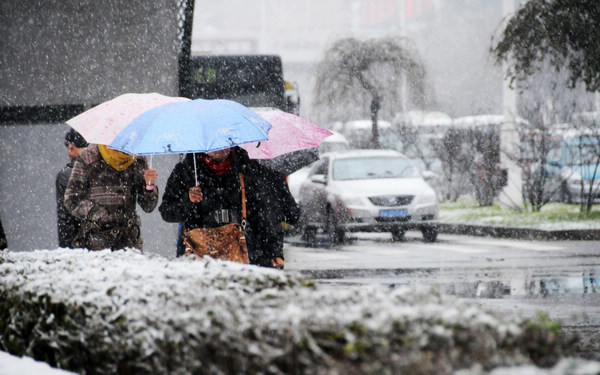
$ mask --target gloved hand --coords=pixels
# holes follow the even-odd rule
[[[109,216],[108,212],[107,211],[104,207],[99,205],[95,205],[88,213],[87,218],[91,221],[97,223],[104,223],[108,220]]]

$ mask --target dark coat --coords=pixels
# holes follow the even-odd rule
[[[3,250],[7,248],[7,242],[6,237],[2,224],[1,220],[0,222],[0,250]]]
[[[264,176],[264,186],[271,190],[268,196],[268,204],[275,212],[279,221],[292,225],[296,224],[298,222],[300,215],[300,209],[297,204],[290,191],[286,178],[284,174],[262,165],[260,165],[261,174]]]
[[[64,196],[71,174],[73,167],[73,163],[71,160],[58,174],[56,180],[56,193],[57,213],[58,235],[58,239],[59,247],[69,248],[72,247],[72,242],[81,227],[81,220],[70,214],[64,203]]]
[[[197,227],[214,227],[220,225],[213,219],[215,210],[226,209],[236,212],[240,219],[242,214],[241,188],[238,173],[243,173],[246,196],[247,226],[246,233],[250,263],[265,266],[270,266],[270,260],[276,257],[283,257],[283,250],[279,235],[282,226],[277,222],[278,218],[270,206],[269,189],[265,188],[265,177],[261,173],[261,169],[258,163],[249,159],[246,151],[235,146],[231,170],[219,176],[204,163],[200,154],[188,154],[181,163],[176,165],[168,180],[159,210],[163,219],[168,222],[183,222],[186,231]],[[203,200],[198,203],[192,203],[189,199],[189,189],[196,185],[194,167],[194,155],[196,160],[198,183],[202,190]]]

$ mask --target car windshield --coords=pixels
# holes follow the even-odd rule
[[[394,178],[406,178],[415,176],[415,171],[412,164],[408,159],[396,157],[364,157],[362,158],[351,158],[335,160],[332,167],[332,178],[335,180],[350,180],[371,179]]]

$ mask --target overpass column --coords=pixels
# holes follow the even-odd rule
[[[504,79],[503,88],[503,113],[505,121],[502,126],[501,133],[501,155],[500,159],[502,167],[507,169],[508,173],[508,178],[507,185],[501,192],[498,199],[501,206],[521,210],[523,207],[522,184],[522,173],[521,169],[514,159],[514,155],[518,155],[518,149],[519,135],[516,122],[517,110],[516,106],[517,98],[516,92],[509,87],[509,81]],[[503,12],[506,20],[508,16],[514,13],[516,8],[514,3],[519,0],[503,0]],[[505,61],[503,68],[504,72],[508,68]],[[513,155],[512,159],[509,155]]]

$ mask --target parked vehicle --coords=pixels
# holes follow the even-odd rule
[[[304,238],[309,242],[313,242],[318,230],[322,230],[327,233],[333,244],[343,242],[346,232],[391,232],[393,241],[403,240],[406,230],[421,230],[425,242],[434,242],[437,238],[438,199],[434,190],[428,185],[409,159],[399,152],[391,150],[350,150],[343,152],[327,153],[309,167],[307,177],[301,184],[297,199],[302,210],[301,224]]]
[[[550,200],[569,203],[576,203],[587,200],[591,190],[594,202],[600,201],[600,164],[600,152],[598,136],[571,133],[562,136],[557,148],[551,151],[548,164],[545,169],[546,175],[544,191],[550,195]]]
[[[365,149],[371,147],[372,135],[372,120],[352,120],[339,125],[334,130],[338,131],[346,137],[350,142],[350,146],[353,148]],[[390,122],[383,120],[379,120],[377,124],[378,128],[380,144],[384,147],[388,147],[386,142],[393,134],[391,124]]]
[[[274,55],[192,55],[186,72],[181,72],[185,78],[182,87],[181,95],[193,99],[199,98],[210,99],[227,99],[234,100],[250,107],[274,107],[290,113],[298,113],[300,100],[297,94],[297,87],[284,80],[282,64],[280,56]]]
[[[350,146],[348,140],[341,134],[332,130],[333,134],[325,139],[320,145],[318,149],[319,156],[329,152],[350,150]],[[290,191],[296,200],[298,200],[301,183],[306,179],[311,168],[310,164],[288,175],[287,180]]]
[[[424,170],[434,171],[439,173],[441,170],[441,163],[435,152],[436,147],[453,123],[451,117],[446,113],[435,111],[421,111],[415,110],[404,113],[397,113],[393,120],[392,124],[398,135],[393,138],[394,143],[388,147],[397,150],[413,160],[420,160]]]
[[[320,155],[328,152],[350,150],[350,144],[348,140],[343,135],[336,131],[332,130],[332,134],[320,143],[318,150]]]

